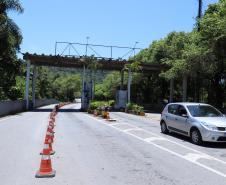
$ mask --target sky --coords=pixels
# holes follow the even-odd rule
[[[136,47],[142,48],[146,48],[155,40],[163,38],[172,31],[183,31],[187,32],[191,31],[194,27],[197,14],[198,0],[37,0],[21,0],[21,3],[24,8],[24,14],[19,14],[12,12],[9,13],[10,17],[15,21],[22,31],[23,37],[23,42],[21,46],[21,52],[25,52],[41,54],[54,54],[55,50],[55,42],[60,41],[86,43],[89,36],[88,42],[92,44],[97,44],[112,45],[133,47],[137,41]],[[94,50],[102,56],[105,55],[106,57],[110,55],[110,48],[94,48]],[[127,52],[127,49],[113,49],[113,57],[117,58]],[[85,46],[80,47],[75,46],[77,51],[81,55],[85,54]],[[204,0],[204,9],[206,9],[208,4],[215,3],[219,0]],[[65,45],[57,45],[57,54],[62,54]],[[88,47],[88,54],[94,54],[92,50]]]

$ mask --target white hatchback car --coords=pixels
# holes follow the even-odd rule
[[[199,103],[185,103],[171,103],[167,105],[162,112],[160,124],[162,133],[175,132],[190,137],[192,142],[199,145],[202,141],[215,142],[226,142],[226,117],[218,110],[212,106],[207,104]]]

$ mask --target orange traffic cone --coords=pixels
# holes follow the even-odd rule
[[[109,120],[110,118],[110,116],[109,112],[106,112],[106,119]]]
[[[39,171],[38,170],[35,176],[37,178],[43,178],[50,177],[54,177],[56,173],[56,171],[52,169],[52,167],[50,155],[49,150],[43,150],[42,158],[41,161]]]
[[[55,125],[53,121],[51,119],[49,122],[49,126],[52,126],[54,128]]]
[[[56,115],[56,113],[55,112],[51,112],[50,114],[50,118],[57,116]]]
[[[44,153],[49,153],[49,155],[51,155],[55,154],[55,152],[52,147],[52,144],[50,139],[45,139],[43,151],[39,153],[42,155],[46,154]]]
[[[47,132],[45,138],[46,141],[47,139],[49,143],[53,143],[54,141],[53,140],[54,138],[54,134],[48,133],[50,132]]]
[[[59,105],[55,105],[56,110],[60,109],[59,108]]]
[[[55,119],[56,118],[52,119],[49,120],[49,124],[54,124],[55,120]]]
[[[50,121],[55,122],[55,117],[51,117],[50,120]]]
[[[55,133],[54,130],[54,126],[50,125],[48,125],[47,128],[48,130],[48,128],[52,130],[53,133]]]
[[[107,118],[109,115],[110,114],[106,111],[104,111],[103,114],[103,118],[106,119],[107,119]]]
[[[54,155],[55,153],[55,152],[52,147],[52,143],[49,143],[50,155]]]
[[[47,132],[49,132],[53,134],[55,133],[52,128],[53,127],[49,126],[47,128]]]
[[[47,128],[48,130],[48,128],[52,130],[54,133],[54,126],[50,125],[48,125]]]

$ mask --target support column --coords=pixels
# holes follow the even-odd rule
[[[84,92],[85,88],[85,66],[84,64],[83,69],[82,83],[82,90],[81,103],[81,108],[84,109],[85,107],[85,96]]]
[[[92,93],[91,100],[94,100],[95,94],[95,85],[96,73],[93,69],[92,71],[91,79],[92,83]]]
[[[123,90],[124,78],[124,70],[122,70],[121,73],[121,79],[120,90]]]
[[[29,108],[29,87],[30,73],[30,61],[27,60],[27,64],[26,79],[26,84],[25,93],[26,107],[27,111]]]
[[[92,95],[91,100],[94,100],[95,92],[95,82],[96,81],[92,80]]]
[[[183,77],[183,102],[186,102],[187,100],[187,77],[186,73]]]
[[[127,96],[128,100],[127,98],[128,103],[132,100],[130,99],[131,93],[131,84],[132,78],[131,69],[129,69],[128,72],[128,83],[127,90],[128,92]]]
[[[170,79],[170,97],[169,101],[170,103],[173,102],[174,90],[174,79]]]
[[[37,73],[36,66],[34,66],[33,70],[32,85],[32,103],[34,109],[35,107],[36,103],[35,99],[36,100],[35,94],[36,82]]]

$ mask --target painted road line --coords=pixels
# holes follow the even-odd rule
[[[120,125],[120,123],[112,123],[114,124],[109,124],[112,126]],[[100,121],[102,121],[101,119]]]
[[[122,125],[126,125],[131,126],[127,123],[120,122],[120,123],[117,122],[109,125],[113,126]],[[100,119],[100,121],[105,121],[102,119]],[[133,125],[133,127],[134,127],[134,126]]]
[[[147,142],[149,142],[157,140],[164,140],[165,142],[166,139],[162,137],[158,137],[154,136],[149,138],[143,139]]]
[[[159,145],[155,143],[153,142],[155,141],[148,141],[144,139],[137,136],[136,135],[129,132],[125,132],[122,130],[118,128],[111,125],[106,124],[103,120],[99,120],[92,117],[86,114],[85,114],[86,116],[96,120],[107,126],[111,127],[121,132],[134,137],[142,141],[150,144],[162,150],[172,154],[176,156],[194,164],[205,169],[214,173],[218,175],[226,178],[226,174],[223,173],[199,162],[197,161],[196,160],[204,158],[207,159],[207,158],[211,160],[215,159],[215,158],[209,155],[198,151],[199,154],[195,153],[190,153],[186,155],[182,155],[166,148]],[[169,140],[167,139],[166,139],[167,141]],[[161,137],[160,135],[159,137]],[[201,154],[203,155],[200,155]]]
[[[210,156],[206,155],[202,155],[193,153],[189,153],[183,157],[187,158],[189,160],[196,161],[200,159],[207,159],[211,160]]]
[[[129,128],[131,129],[127,129],[123,130],[125,132],[136,131],[143,130],[140,128]]]

